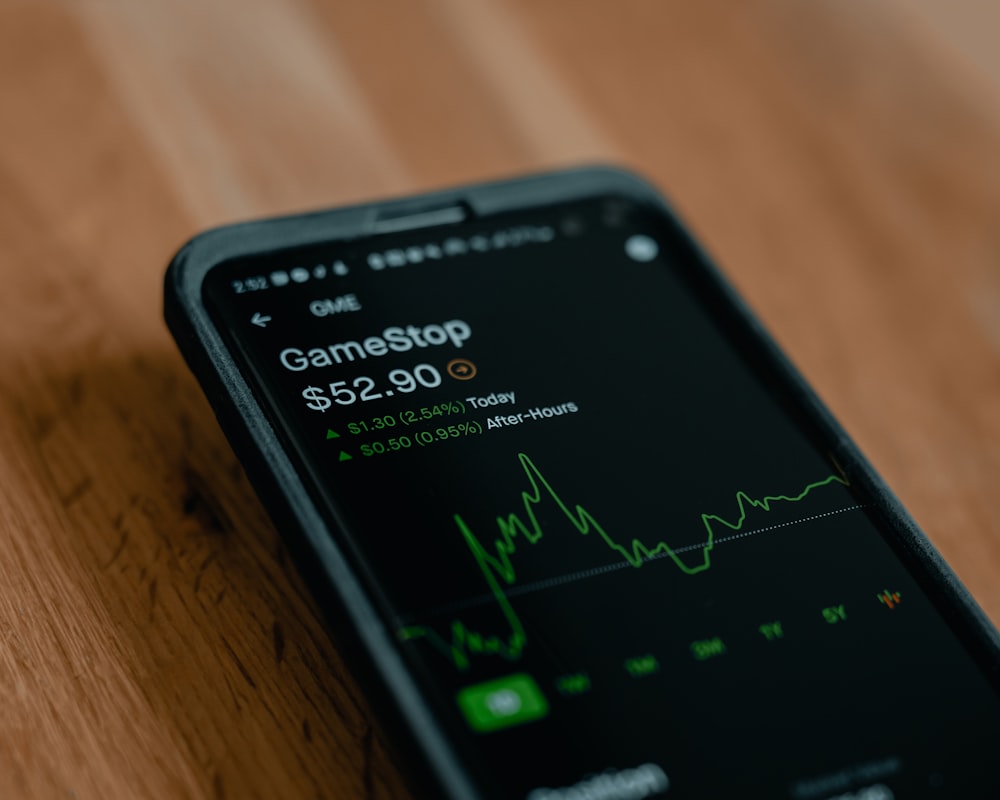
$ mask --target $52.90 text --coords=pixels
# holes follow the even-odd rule
[[[386,379],[391,387],[380,386],[375,379],[365,376],[359,376],[350,381],[337,381],[329,383],[326,388],[310,385],[301,392],[308,409],[325,413],[335,403],[345,406],[391,396],[395,393],[409,393],[421,388],[435,388],[443,382],[439,370],[430,364],[418,364],[410,370],[394,369],[387,374]]]

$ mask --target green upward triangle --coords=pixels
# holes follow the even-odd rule
[[[339,461],[341,462],[349,460],[352,460],[353,457],[345,451],[342,450],[339,457]]]
[[[326,435],[327,440],[331,439],[340,438],[340,434],[335,431],[329,428]]]

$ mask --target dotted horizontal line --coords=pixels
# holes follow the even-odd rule
[[[788,522],[781,523],[748,531],[713,539],[713,546],[727,542],[794,525],[836,515],[850,511],[861,509],[864,505],[856,505],[819,514]],[[701,544],[685,546],[672,550],[675,554],[708,547],[708,541]],[[650,560],[654,560],[670,555],[666,553],[654,555]]]
[[[542,580],[504,590],[504,594],[509,598],[551,588],[634,566],[628,560],[623,561]],[[837,515],[864,508],[863,503],[838,509],[782,523],[772,525],[713,539],[712,547],[722,544],[787,527]],[[478,596],[436,608],[431,611],[412,616],[427,619],[496,601],[495,596],[491,593],[485,593]],[[709,541],[698,544],[689,545],[672,549],[673,555],[709,547]],[[644,559],[643,563],[670,557],[670,553],[663,552]],[[396,619],[396,626],[408,624]]]

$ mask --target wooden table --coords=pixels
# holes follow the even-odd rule
[[[994,620],[1000,619],[1000,108],[995,88],[954,58],[901,4],[882,0],[640,2],[539,2],[535,0],[260,1],[6,0],[0,7],[0,554],[0,797],[405,798],[397,769],[272,528],[160,320],[162,272],[174,249],[199,228],[241,218],[336,204],[584,161],[614,161],[640,170],[660,185],[881,471]]]

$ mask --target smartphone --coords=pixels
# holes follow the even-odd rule
[[[170,328],[363,685],[422,797],[455,799],[580,800],[763,798],[866,800],[1000,797],[1000,649],[997,632],[857,449],[651,186],[628,172],[598,166],[212,230],[193,239],[174,259],[166,276],[165,313]]]

